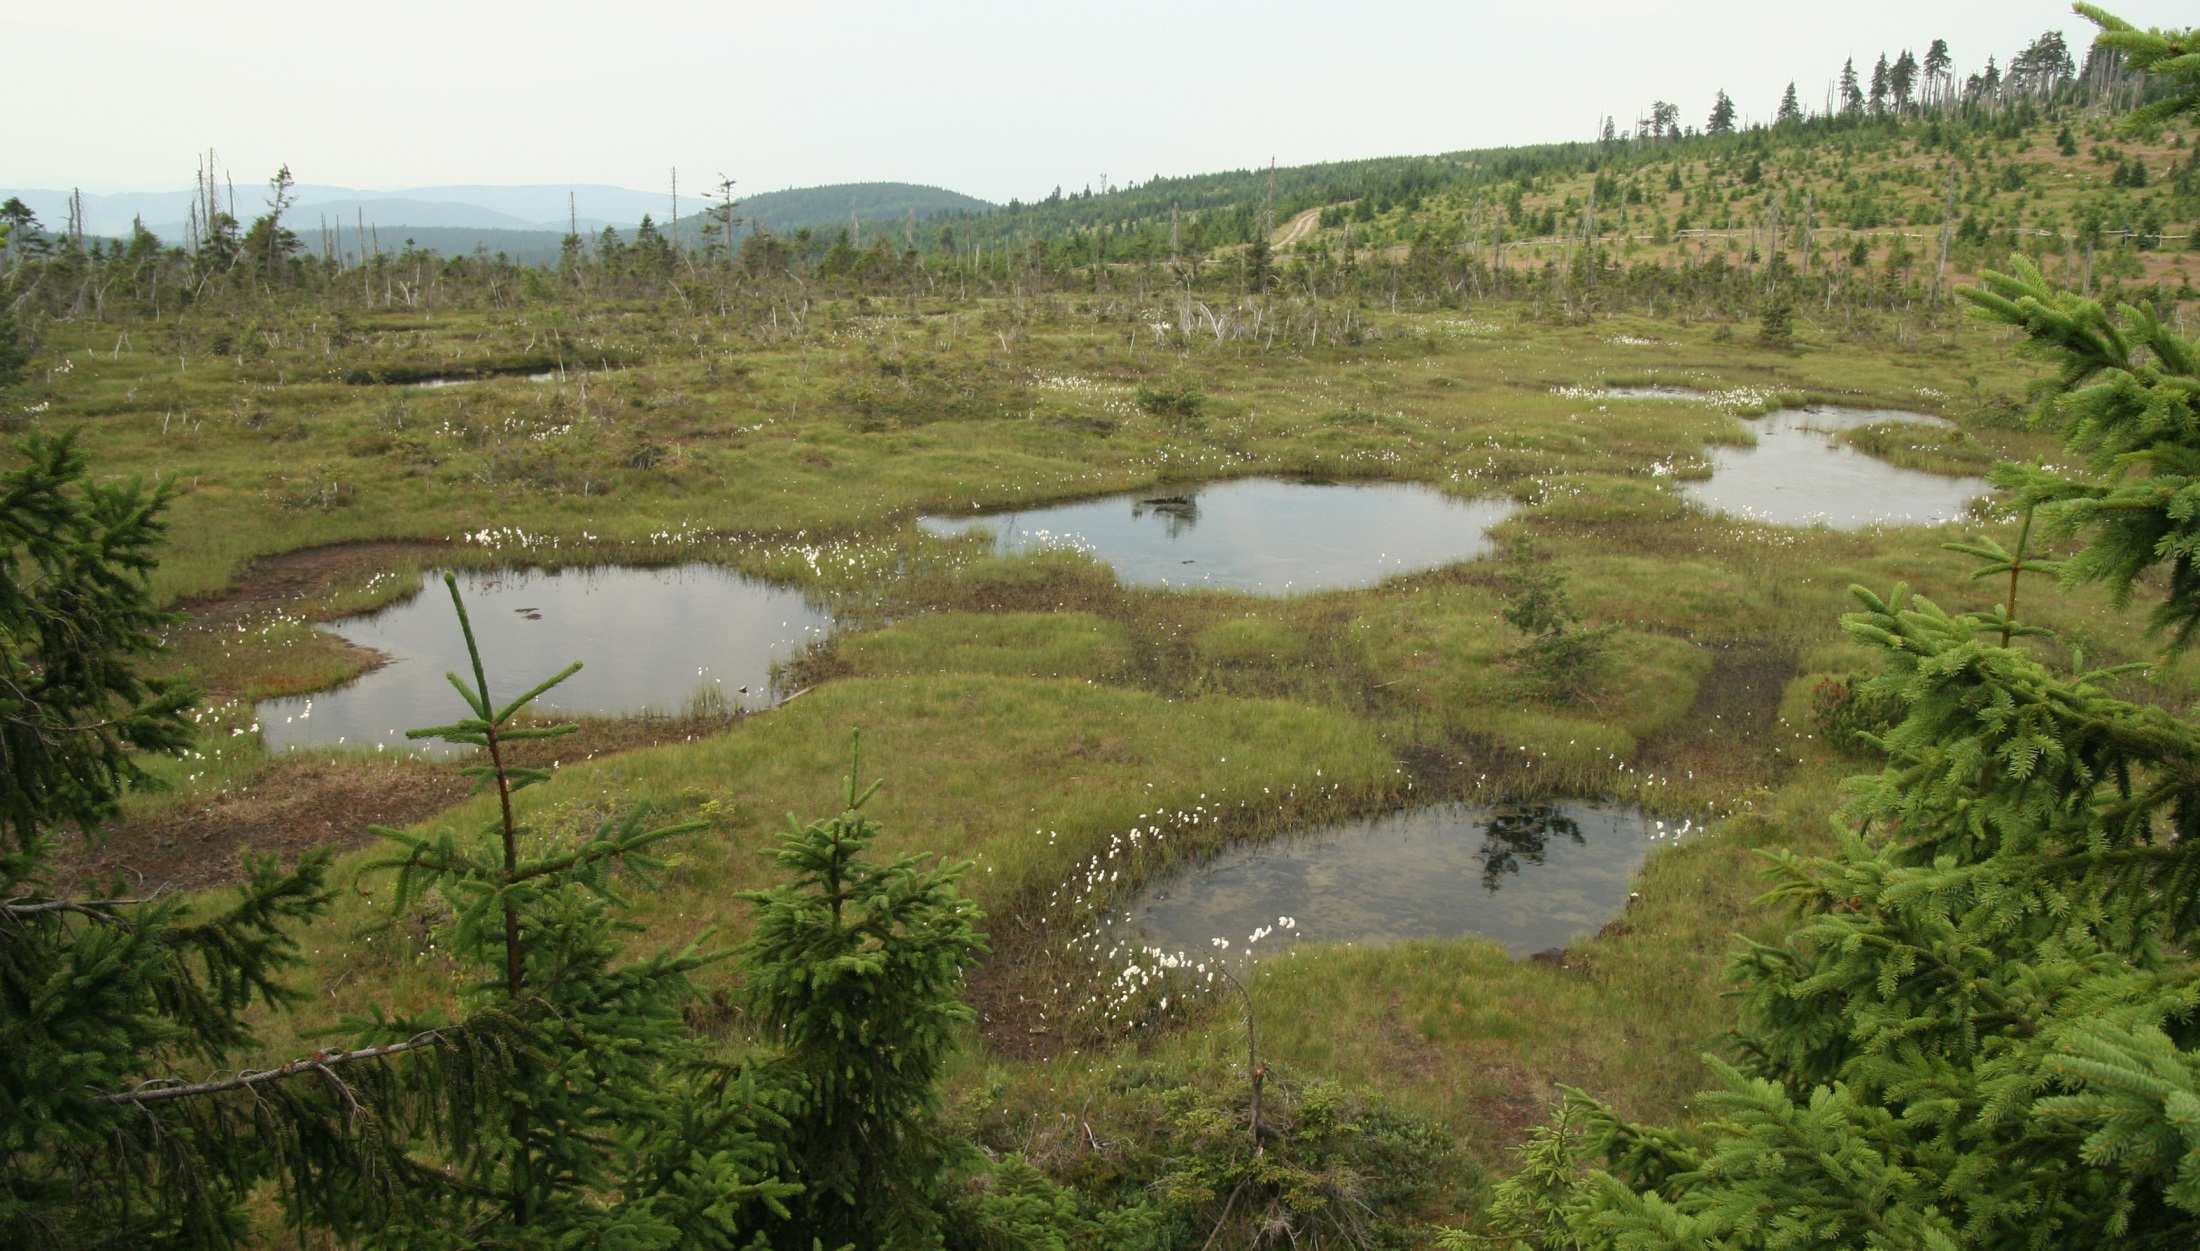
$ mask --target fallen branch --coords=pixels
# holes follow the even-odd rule
[[[95,1101],[108,1104],[145,1104],[248,1088],[279,1082],[306,1072],[319,1072],[334,1081],[333,1066],[365,1060],[380,1059],[443,1043],[443,1034],[438,1031],[428,1031],[403,1042],[345,1051],[328,1050],[266,1070],[240,1072],[236,1077],[188,1084],[168,1085],[145,1084],[136,1089],[100,1094]]]
[[[0,902],[0,914],[12,918],[20,918],[55,912],[78,913],[106,923],[122,924],[124,919],[114,914],[113,909],[153,902],[152,897],[87,900],[33,900],[22,898]]]

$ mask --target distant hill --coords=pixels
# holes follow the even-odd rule
[[[423,250],[445,256],[462,256],[481,251],[493,256],[500,253],[518,263],[545,265],[557,263],[566,231],[396,225],[370,227],[369,248],[377,242],[384,256],[401,252],[408,243]],[[349,261],[357,258],[360,242],[348,219],[341,231],[333,232],[333,252]],[[316,220],[309,216],[298,223],[298,233],[307,256],[319,257],[323,243]]]
[[[861,183],[763,193],[735,202],[736,238],[745,238],[760,224],[775,233],[791,235],[808,228],[823,234],[850,227],[852,217],[863,229],[895,234],[913,217],[922,222],[946,214],[990,211],[994,205],[944,189],[897,183]],[[559,258],[565,229],[561,221],[549,230],[499,227],[392,225],[386,213],[373,229],[385,254],[401,250],[408,238],[418,247],[446,255],[461,255],[483,250],[525,263],[548,264]],[[682,197],[679,234],[689,247],[699,246],[707,205]],[[318,206],[302,206],[291,220],[310,253],[320,249]],[[347,258],[357,252],[356,226],[351,215],[330,214],[330,224],[336,227],[336,250]],[[608,223],[631,241],[640,215],[630,222],[606,223],[600,219],[580,218],[579,226],[590,239]],[[669,228],[670,200],[646,211],[661,228]],[[378,222],[372,205],[368,206],[367,221]]]
[[[362,224],[378,227],[384,231],[431,228],[506,231],[540,231],[551,228],[548,223],[526,219],[467,203],[394,197],[385,199],[346,198],[302,201],[289,210],[285,221],[304,238],[315,234],[321,221],[350,233]],[[180,241],[187,232],[183,221],[147,222],[147,227],[166,241]],[[588,229],[596,220],[591,218],[582,225]],[[555,228],[562,235],[562,223]]]
[[[857,224],[864,230],[892,231],[904,225],[912,216],[921,221],[942,215],[992,211],[994,204],[943,188],[896,182],[869,182],[798,188],[740,196],[736,187],[737,236],[749,234],[758,223],[777,234],[790,234],[806,228],[827,232]],[[692,242],[705,222],[702,204],[682,211],[681,234]]]
[[[666,196],[595,184],[500,187],[457,185],[382,191],[302,183],[294,189],[294,211],[311,223],[319,214],[355,224],[363,214],[365,222],[385,227],[409,225],[490,229],[556,229],[562,234],[568,221],[568,196],[584,228],[611,222],[635,222],[646,212],[664,213],[670,202]],[[84,194],[85,228],[90,234],[127,237],[134,217],[167,241],[179,240],[194,193],[179,191]],[[0,199],[19,196],[49,229],[59,229],[67,219],[68,190],[47,188],[0,188]],[[236,215],[246,223],[265,210],[266,188],[254,184],[235,187]]]
[[[609,224],[628,237],[645,214],[668,227],[674,208],[669,194],[590,184],[501,187],[464,185],[436,186],[384,192],[301,183],[287,220],[314,253],[320,251],[322,222],[334,229],[338,249],[348,256],[358,250],[357,229],[370,226],[386,253],[401,249],[405,239],[442,254],[466,254],[482,248],[534,263],[555,260],[570,220],[589,235]],[[854,220],[884,228],[949,213],[984,212],[994,207],[985,201],[939,188],[890,181],[788,189],[739,198],[737,234],[747,235],[758,222],[776,233],[844,227]],[[192,195],[189,191],[83,195],[86,232],[94,236],[127,237],[134,217],[168,243],[181,243]],[[0,188],[0,199],[19,196],[51,231],[67,220],[67,190]],[[706,205],[699,196],[684,193],[679,204],[681,235],[692,244],[698,239]],[[237,187],[238,216],[247,222],[264,210],[264,187]]]
[[[402,199],[471,205],[528,223],[531,227],[564,232],[568,219],[568,195],[584,229],[592,223],[636,223],[646,213],[661,218],[668,214],[671,200],[667,191],[644,191],[602,184],[554,184],[503,186],[462,184],[427,187],[388,192],[350,193],[370,201],[369,219],[374,221],[373,199]],[[692,197],[684,188],[683,202]],[[311,201],[301,196],[301,205]],[[394,220],[386,215],[381,220]]]

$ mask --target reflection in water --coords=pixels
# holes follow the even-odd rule
[[[1576,847],[1586,844],[1579,822],[1555,805],[1537,804],[1499,810],[1491,815],[1484,826],[1484,839],[1480,850],[1483,884],[1487,891],[1496,891],[1508,875],[1518,875],[1523,862],[1536,866],[1545,865],[1546,844],[1554,834],[1570,839]]]
[[[1137,500],[1132,505],[1133,518],[1145,517],[1149,513],[1163,518],[1169,538],[1177,538],[1198,523],[1199,512],[1196,494],[1160,497]]]
[[[1537,806],[1441,804],[1343,824],[1306,836],[1227,849],[1206,862],[1180,868],[1153,881],[1116,914],[1123,937],[1169,950],[1211,953],[1217,937],[1230,939],[1232,953],[1246,949],[1246,935],[1290,916],[1297,924],[1274,932],[1253,950],[1261,955],[1295,941],[1368,944],[1415,938],[1477,936],[1497,940],[1517,955],[1557,947],[1600,928],[1624,907],[1633,875],[1660,834],[1636,808],[1600,802],[1568,801]]]
[[[1390,576],[1484,556],[1491,546],[1487,531],[1513,513],[1514,503],[1500,499],[1461,500],[1427,486],[1403,483],[1325,483],[1256,478],[1206,484],[1190,494],[1120,495],[1017,512],[919,518],[920,527],[938,536],[987,531],[1002,555],[1060,547],[1085,551],[1110,565],[1123,582],[1140,585],[1217,588],[1271,594],[1372,586]]]
[[[1990,490],[1983,478],[1946,476],[1893,465],[1839,442],[1835,436],[1845,431],[1888,422],[1948,429],[1946,420],[1915,413],[1816,406],[1776,411],[1749,423],[1758,441],[1754,447],[1716,447],[1712,453],[1712,476],[1706,481],[1687,484],[1683,489],[1707,510],[1780,524],[1799,525],[1821,523],[1836,529],[1856,529],[1875,524],[1939,524],[1961,518],[1970,501]]]
[[[585,667],[542,699],[538,706],[548,714],[676,713],[703,690],[730,707],[755,709],[772,703],[770,666],[830,629],[830,617],[795,591],[701,563],[671,567],[461,572],[458,581],[489,672],[492,696],[510,698],[576,659]],[[310,696],[264,701],[257,712],[269,751],[329,745],[439,755],[456,749],[406,741],[406,729],[450,722],[461,710],[443,675],[469,663],[440,573],[423,576],[421,593],[379,612],[334,622],[324,628],[385,657],[388,663],[345,686]]]

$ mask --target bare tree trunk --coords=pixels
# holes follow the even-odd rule
[[[1955,171],[1952,165],[1948,177],[1943,221],[1940,232],[1939,249],[1934,287],[1935,303],[1939,303],[1944,298],[1953,236],[1957,181]]]
[[[1275,191],[1275,161],[1272,155],[1268,171],[1266,199],[1264,211],[1267,232],[1272,235],[1276,226],[1274,205]]]

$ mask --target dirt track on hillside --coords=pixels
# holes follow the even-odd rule
[[[1279,249],[1293,246],[1313,234],[1319,226],[1322,208],[1313,208],[1299,214],[1279,228],[1271,242],[1272,247]]]

